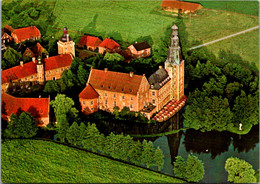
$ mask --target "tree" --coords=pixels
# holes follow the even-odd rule
[[[56,117],[58,123],[59,123],[59,119],[61,115],[65,115],[67,117],[69,115],[74,118],[77,117],[78,110],[74,107],[71,106],[74,106],[74,101],[70,98],[63,94],[58,94],[55,98],[55,100],[52,100],[50,103],[50,104],[54,109],[54,110]]]
[[[5,130],[6,137],[11,138],[30,138],[35,136],[38,130],[37,123],[33,116],[31,116],[31,114],[26,112],[22,112],[21,114],[16,116],[15,114],[12,114],[10,118],[10,122],[8,123],[6,131]]]
[[[143,149],[142,151],[141,162],[147,166],[148,169],[151,165],[153,165],[154,157],[154,149],[153,144],[150,140],[148,143],[145,139],[142,144]]]
[[[44,90],[42,90],[46,93],[55,94],[59,93],[60,89],[60,88],[57,81],[55,80],[50,80],[49,82],[48,80],[44,87]]]
[[[128,156],[131,162],[135,163],[136,164],[140,165],[142,153],[142,145],[140,141],[138,139],[137,143],[136,141],[131,142],[133,143],[129,145]]]
[[[69,124],[67,118],[65,114],[61,114],[63,115],[60,115],[58,121],[57,119],[58,123],[56,124],[57,128],[57,138],[59,138],[61,142],[65,142],[66,135],[69,128]]]
[[[104,61],[105,60],[112,62],[117,61],[115,62],[124,61],[124,57],[121,55],[117,53],[111,53],[107,52],[104,57]]]
[[[80,145],[81,141],[80,133],[80,129],[77,123],[78,122],[74,122],[67,131],[66,134],[66,138],[69,143],[75,146],[76,146]]]
[[[164,161],[164,156],[162,151],[158,146],[156,150],[155,149],[154,158],[155,164],[158,168],[159,171],[161,171],[162,167],[163,169]]]
[[[79,81],[82,85],[85,85],[88,79],[88,71],[85,69],[84,68],[81,64],[78,68],[77,72],[77,76]]]
[[[86,130],[86,134],[84,134],[84,138],[85,137],[82,141],[82,146],[87,149],[91,149],[92,151],[96,151],[98,150],[103,151],[104,140],[104,136],[101,134],[100,133],[95,124],[91,124],[89,122]]]
[[[4,60],[2,64],[4,69],[12,67],[16,65],[17,65],[21,64],[19,62],[22,57],[21,53],[19,53],[13,49],[9,47],[4,53],[3,58]]]
[[[250,164],[244,160],[237,158],[235,158],[231,157],[227,159],[225,165],[225,169],[228,173],[228,180],[229,182],[240,183],[256,183],[257,179],[256,181],[255,173],[254,169],[253,169],[251,164]]]
[[[205,173],[203,164],[201,160],[200,160],[195,156],[188,155],[187,161],[185,163],[185,161],[181,156],[177,156],[176,159],[176,161],[174,163],[174,172],[176,176],[187,180],[189,182],[198,182],[203,179],[203,177],[204,173]]]

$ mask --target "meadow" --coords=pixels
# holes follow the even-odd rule
[[[253,31],[239,35],[235,37],[218,42],[207,46],[207,49],[212,52],[217,56],[219,52],[220,48],[226,51],[230,50],[231,52],[235,54],[239,54],[244,60],[255,63],[258,68],[259,66],[259,49],[258,51],[259,45],[259,31],[258,29]],[[242,43],[240,44],[234,44],[236,43]],[[244,43],[244,45],[241,44]]]
[[[219,0],[215,0],[213,1],[195,1],[193,2],[198,2],[205,8],[211,9],[215,9],[227,11],[234,12],[238,13],[251,15],[258,16],[259,14],[259,8],[258,10],[259,2],[257,1],[227,1]]]
[[[71,32],[71,34],[77,35],[85,33],[104,37],[111,37],[118,41],[127,41],[131,43],[135,42],[138,38],[143,37],[149,38],[153,44],[153,48],[158,47],[167,27],[168,27],[177,22],[177,17],[163,11],[160,8],[161,1],[119,1],[105,0],[89,1],[75,0],[71,1],[57,0],[53,13],[57,18],[59,28],[67,26]],[[230,7],[229,11],[203,9],[197,16],[186,17],[182,18],[186,28],[186,30],[179,30],[180,32],[185,31],[186,39],[189,41],[188,48],[197,44],[195,41],[199,41],[200,43],[204,43],[232,34],[258,25],[258,16],[251,16],[256,14],[253,12],[256,11],[255,2],[229,2],[227,7],[225,2],[208,2],[206,1],[202,3],[206,8],[224,9]],[[257,42],[252,42],[252,49],[247,49],[247,52],[241,52],[243,58],[247,58],[251,61],[256,60],[255,56],[252,60],[251,56],[258,52],[258,46]],[[240,41],[232,42],[232,39],[229,44],[234,46],[229,46],[230,52],[236,52],[235,47],[244,47],[244,42]],[[242,6],[246,10],[251,8],[252,12],[250,13],[253,15],[241,14]],[[223,47],[219,44],[217,50],[221,49]],[[258,38],[256,37],[250,39],[256,40]],[[250,12],[244,12],[249,14]]]
[[[183,183],[183,181],[178,179],[147,170],[103,157],[87,152],[63,145],[52,142],[39,140],[8,140],[3,142],[2,143],[2,163],[1,168],[2,182],[5,183]]]

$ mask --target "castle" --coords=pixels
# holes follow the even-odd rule
[[[128,74],[124,73],[109,71],[107,69],[99,70],[91,68],[90,74],[86,86],[79,95],[79,100],[81,104],[83,113],[87,115],[99,110],[99,109],[112,112],[114,107],[117,106],[120,110],[127,106],[132,111],[139,111],[145,115],[149,119],[156,113],[160,111],[164,106],[170,102],[177,102],[184,98],[184,61],[181,56],[181,49],[179,44],[178,29],[176,25],[171,26],[172,32],[169,50],[167,60],[166,58],[164,69],[161,65],[158,70],[147,79],[145,75],[135,75],[132,71]]]

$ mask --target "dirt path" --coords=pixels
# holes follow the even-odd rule
[[[216,42],[220,41],[236,36],[244,33],[249,32],[251,31],[259,28],[259,26],[255,26],[255,27],[250,28],[240,32],[232,34],[231,35],[220,38],[206,43],[193,47],[189,48],[189,50],[197,49],[198,48],[209,45],[210,44],[216,43]]]

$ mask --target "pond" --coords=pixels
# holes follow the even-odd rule
[[[112,122],[107,125],[107,128],[111,131],[118,133],[122,132],[133,135],[149,135],[152,137],[146,139],[154,142],[155,147],[159,146],[163,151],[165,158],[164,168],[163,168],[162,172],[173,175],[173,164],[174,158],[178,155],[186,159],[189,153],[195,155],[204,163],[205,173],[202,182],[209,183],[214,183],[227,182],[227,173],[224,168],[226,159],[232,156],[240,158],[245,160],[251,164],[255,170],[259,168],[259,125],[254,126],[248,134],[244,135],[238,135],[228,132],[220,132],[216,131],[204,132],[197,131],[193,129],[184,130],[174,134],[165,135],[156,137],[155,135],[162,135],[182,127],[183,118],[182,111],[166,122],[150,124],[119,124]],[[144,138],[139,138],[137,139],[141,140]]]

